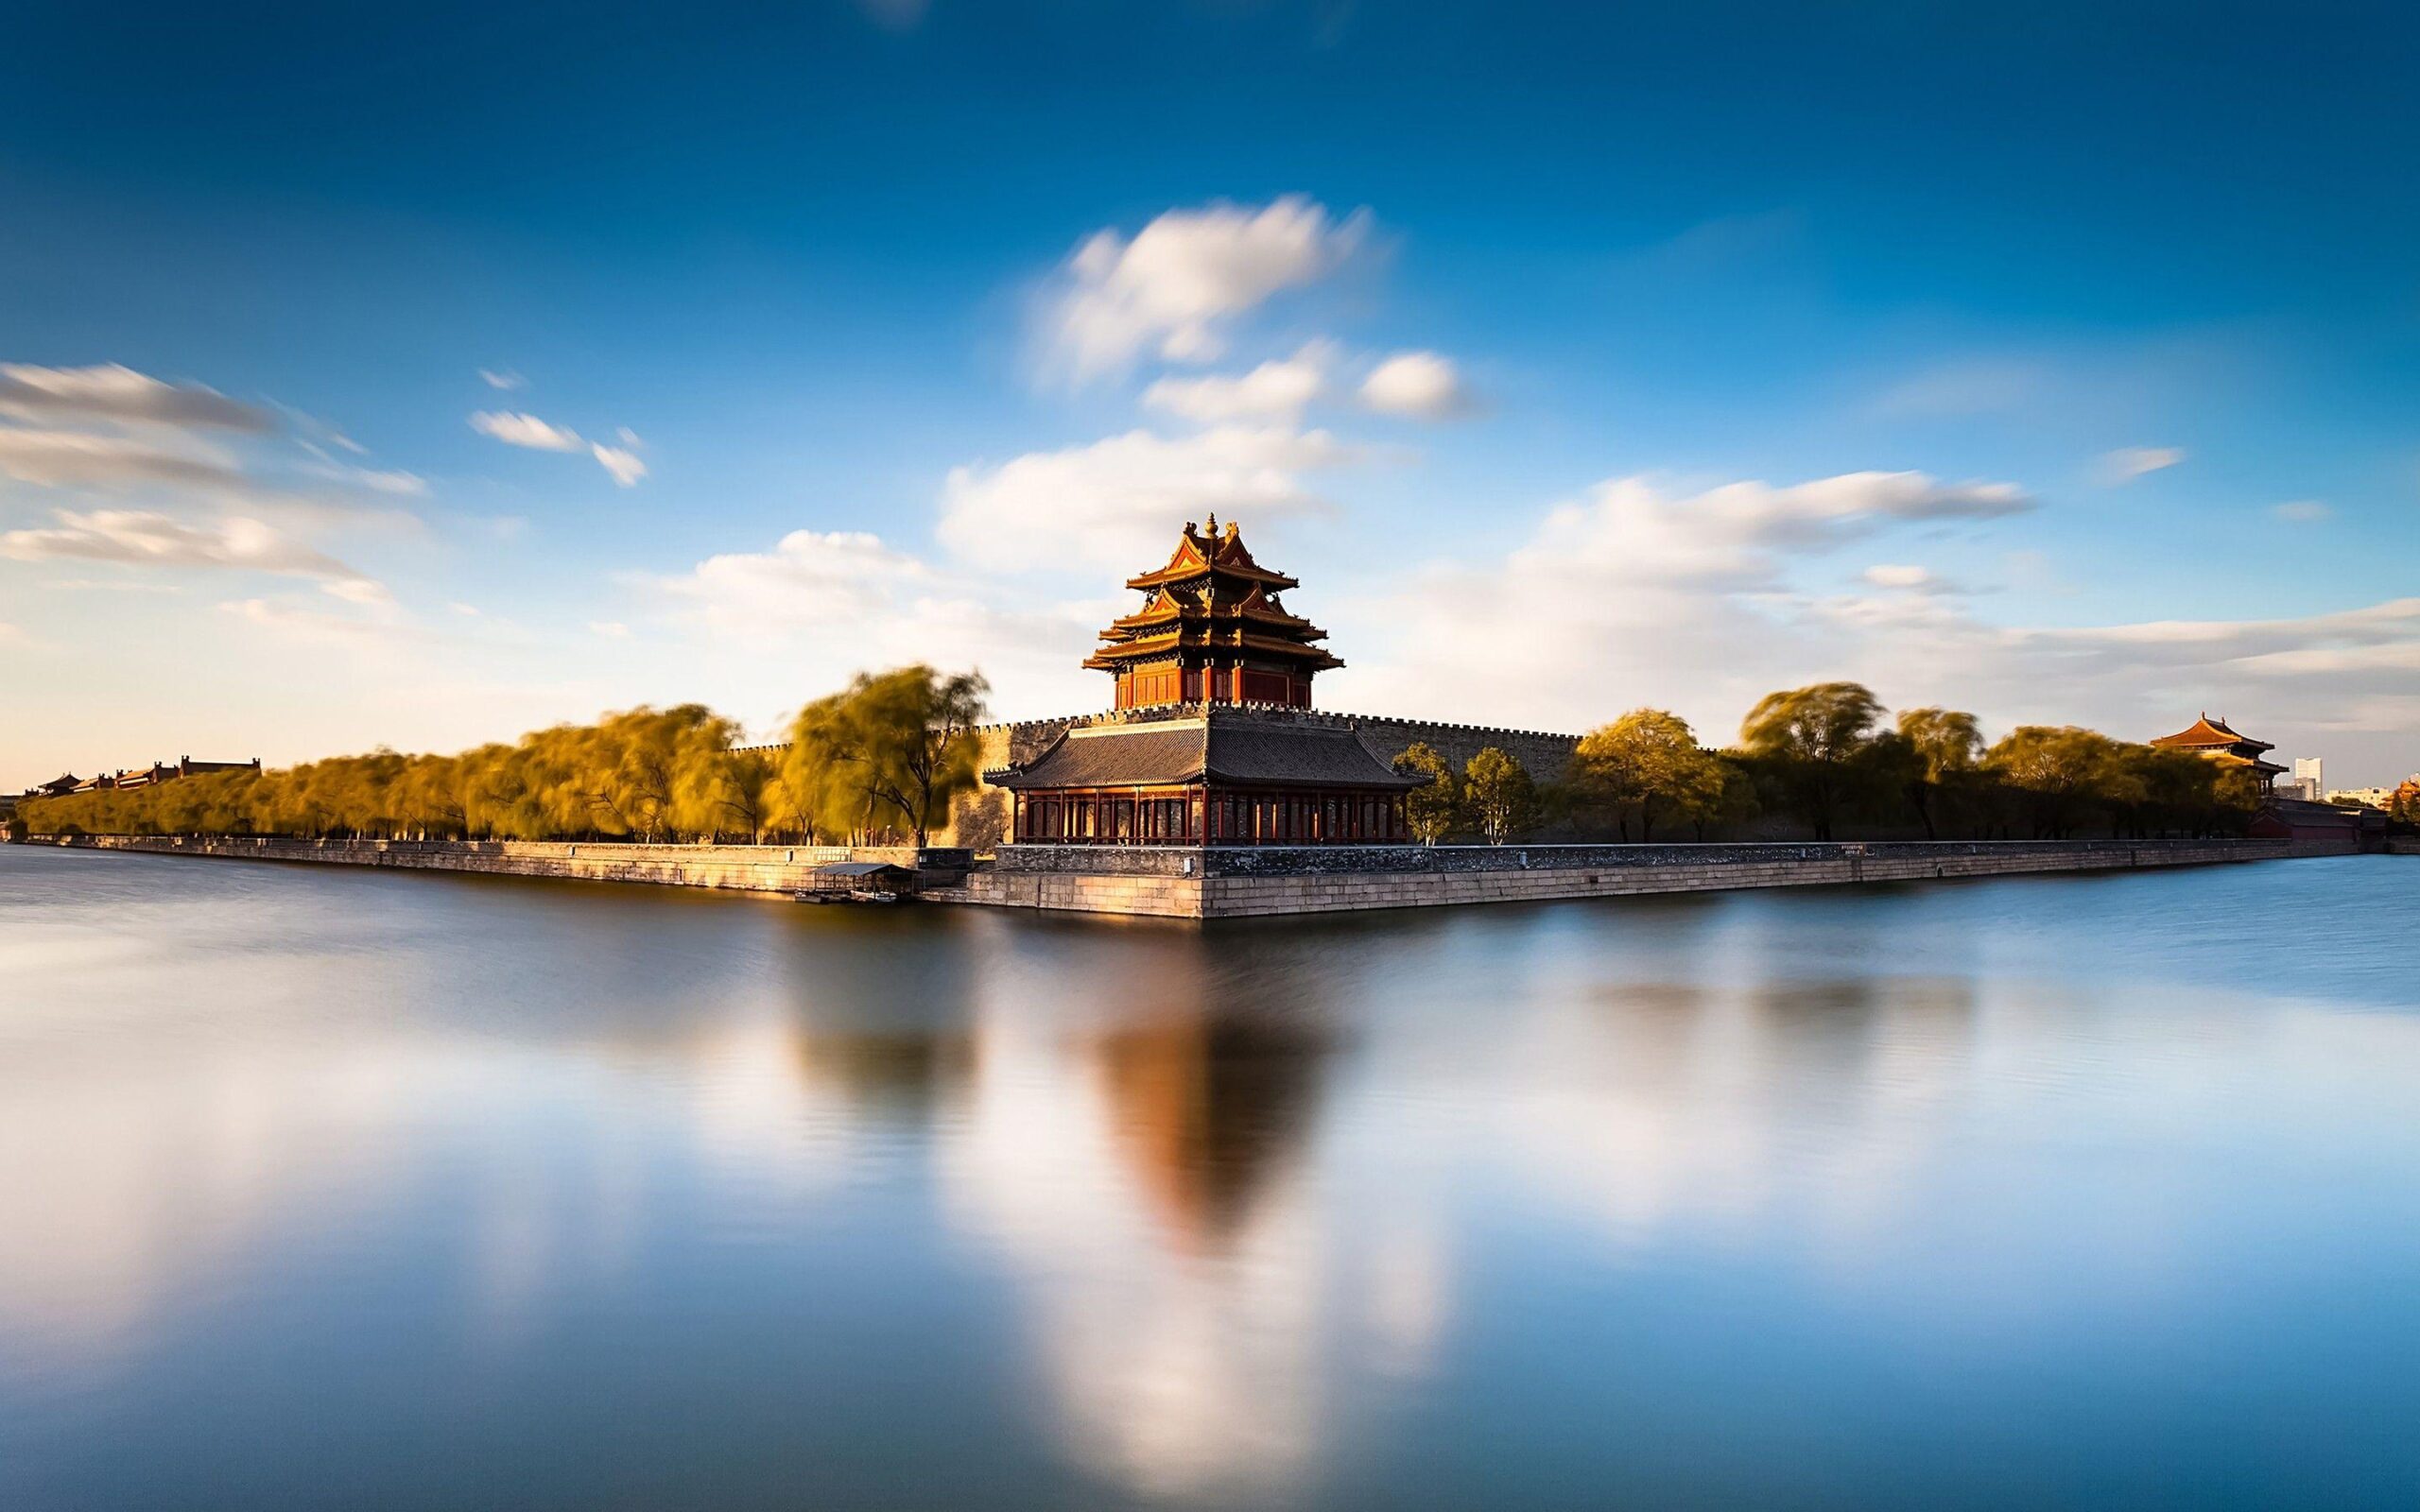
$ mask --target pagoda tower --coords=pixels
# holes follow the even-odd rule
[[[1167,565],[1127,580],[1126,586],[1148,595],[1142,608],[1100,631],[1101,644],[1082,665],[1114,674],[1115,710],[1198,703],[1309,708],[1313,676],[1344,663],[1320,644],[1326,632],[1284,609],[1278,594],[1298,586],[1296,579],[1260,566],[1246,549],[1235,522],[1220,529],[1214,514],[1201,528],[1188,522]]]

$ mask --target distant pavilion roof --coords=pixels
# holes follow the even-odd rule
[[[2152,745],[2164,747],[2189,748],[2245,747],[2256,751],[2273,749],[2273,744],[2255,740],[2232,730],[2223,719],[2214,719],[2204,712],[2192,726],[2176,733],[2152,739]]]

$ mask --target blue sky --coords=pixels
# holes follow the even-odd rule
[[[1239,518],[1349,663],[1322,687],[1329,705],[1569,729],[1663,703],[1721,740],[1758,692],[1823,676],[1861,676],[1893,706],[1948,700],[2010,723],[2084,721],[2138,739],[2221,712],[2350,782],[2392,782],[2420,764],[2420,620],[2408,547],[2420,490],[2420,185],[2408,89],[2420,30],[2384,8],[2050,7],[1997,15],[1949,8],[810,4],[714,8],[426,6],[360,17],[299,7],[35,9],[0,56],[0,650],[15,717],[0,732],[0,784],[185,753],[292,760],[378,744],[443,749],[631,703],[700,697],[762,728],[860,665],[917,656],[985,667],[1004,716],[1098,707],[1106,682],[1073,666],[1134,571],[1205,507]]]

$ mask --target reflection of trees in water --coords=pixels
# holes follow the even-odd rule
[[[873,1111],[903,1122],[925,1123],[971,1078],[977,1050],[972,1021],[980,965],[964,934],[945,927],[947,921],[829,908],[800,911],[808,917],[783,938],[779,960],[797,1064],[805,1080],[838,1092],[853,1111]]]
[[[906,1123],[927,1123],[938,1109],[962,1091],[971,1076],[976,1057],[976,1039],[965,1029],[800,1027],[793,1036],[800,1065],[808,1080],[839,1092],[853,1111],[877,1113]]]

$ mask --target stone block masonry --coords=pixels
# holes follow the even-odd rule
[[[312,840],[283,838],[121,836],[80,836],[68,840],[36,842],[89,849],[251,860],[298,862],[589,881],[627,883],[785,894],[803,888],[816,868],[840,860],[877,860],[914,868],[918,856],[912,848],[874,848],[619,844],[581,842]]]
[[[1893,882],[2223,864],[2353,852],[2349,843],[2279,840],[2170,840],[2167,841],[1929,842],[1750,845],[1180,848],[1012,846],[969,874],[934,868],[964,858],[925,852],[925,897],[942,902],[1120,916],[1208,919],[1853,883]],[[821,865],[852,858],[915,865],[915,852],[903,849],[524,842],[317,841],[273,838],[84,836],[38,843],[162,854],[362,866],[788,894]]]
[[[1765,845],[1224,848],[1009,847],[962,887],[933,896],[992,905],[1187,918],[1224,918],[1869,882],[1893,882],[2207,865],[2354,852],[2349,845],[2277,840],[1915,842]]]

